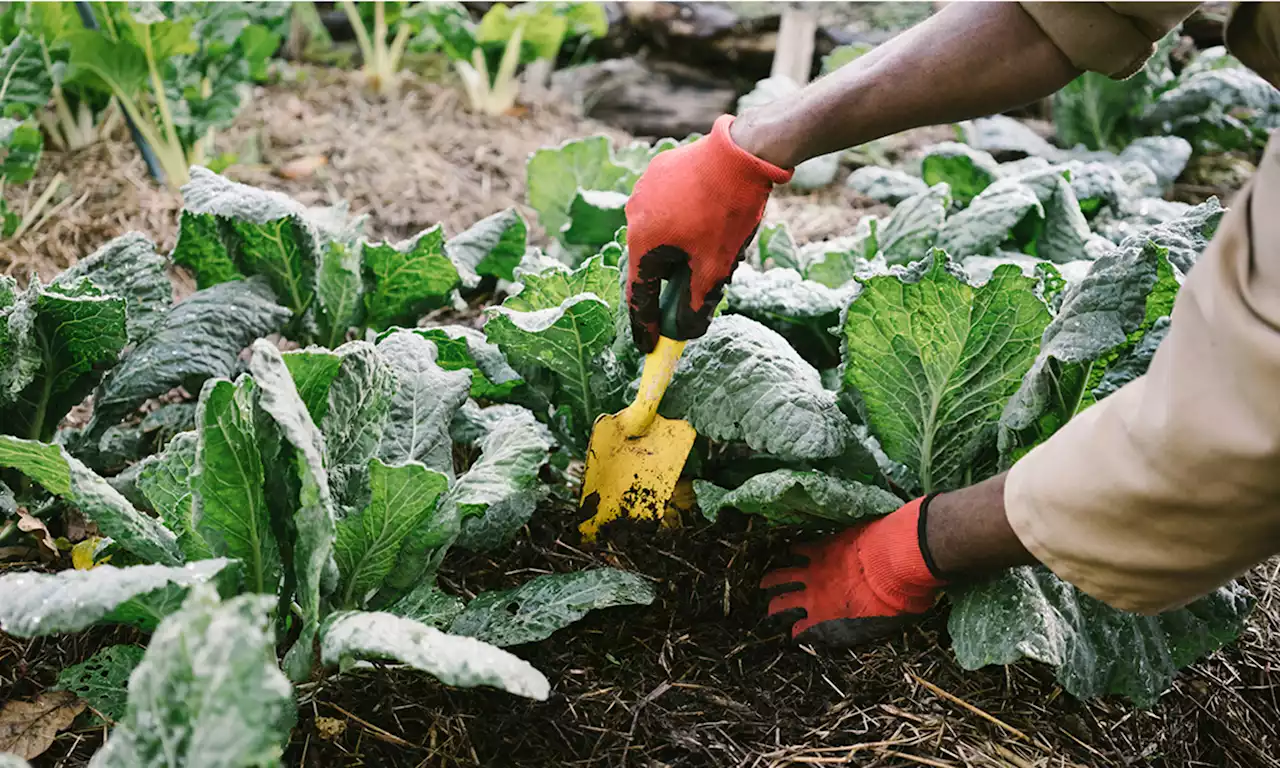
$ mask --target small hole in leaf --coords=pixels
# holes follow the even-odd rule
[[[506,612],[513,616],[517,614],[519,610],[520,606],[518,602],[513,601],[508,603],[504,606]]]

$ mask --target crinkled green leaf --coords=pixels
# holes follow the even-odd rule
[[[213,553],[207,542],[197,531],[193,516],[194,500],[191,478],[196,463],[198,435],[195,431],[178,434],[166,447],[162,453],[146,458],[139,466],[137,484],[139,490],[169,530],[176,534],[180,550],[189,561],[213,557]]]
[[[709,520],[715,521],[720,511],[726,508],[733,508],[745,513],[763,516],[774,524],[829,528],[833,525],[849,525],[861,519],[889,514],[902,505],[902,501],[887,490],[817,472],[782,469],[755,475],[735,489],[726,490],[706,481],[694,479],[693,483],[700,510]]]
[[[963,122],[958,127],[964,142],[975,149],[1002,156],[1016,154],[1045,159],[1055,163],[1064,154],[1020,120],[1003,115],[995,115]]]
[[[167,618],[157,629],[140,664],[130,678],[127,713],[89,764],[94,768],[145,768],[176,765],[241,766],[279,764],[297,714],[291,686],[276,664],[271,616],[275,598],[248,594],[220,603],[212,589],[193,590],[181,611]]]
[[[470,385],[470,374],[465,371],[448,371],[436,363],[437,353],[435,345],[411,331],[392,332],[377,344],[377,352],[389,367],[396,381],[396,388],[391,400],[387,424],[376,455],[389,465],[415,461],[443,474],[452,482],[453,476],[452,444],[449,435],[449,426],[454,412],[466,400]]]
[[[800,267],[796,254],[797,249],[790,231],[785,223],[779,223],[771,225],[763,225],[760,229],[758,244],[761,264],[766,267],[780,267],[796,269]]]
[[[966,209],[950,217],[937,240],[937,246],[957,258],[991,254],[1002,244],[1015,238],[1015,230],[1028,220],[1039,222],[1044,219],[1044,209],[1034,191],[1015,179],[1004,179],[986,188],[983,193],[974,198]]]
[[[831,288],[840,288],[859,276],[866,276],[875,271],[884,271],[883,259],[877,259],[879,223],[877,216],[869,215],[859,219],[854,235],[824,242],[811,244],[802,249],[799,258],[805,278],[825,285]]]
[[[193,490],[192,515],[196,532],[215,554],[239,560],[243,565],[246,590],[274,595],[278,588],[282,566],[280,551],[272,527],[264,489],[265,471],[256,431],[254,408],[255,386],[252,379],[242,377],[235,385],[226,380],[209,380],[201,393],[199,404],[197,451],[189,482]]]
[[[1157,194],[1169,189],[1185,168],[1192,155],[1192,146],[1187,140],[1176,136],[1153,136],[1138,138],[1125,147],[1118,157],[1120,162],[1137,163],[1150,169],[1155,174],[1159,188]]]
[[[172,303],[173,289],[166,272],[168,265],[167,259],[157,253],[153,242],[141,233],[131,232],[115,238],[59,275],[50,285],[71,288],[81,279],[87,279],[105,294],[125,299],[129,342],[137,343],[150,334],[164,316]]]
[[[628,193],[635,177],[635,173],[613,161],[608,137],[597,136],[569,141],[555,148],[545,148],[534,152],[527,165],[527,197],[529,205],[538,212],[542,226],[548,233],[558,233],[570,220],[570,207],[579,189]]]
[[[424,525],[437,508],[437,503],[449,486],[448,478],[417,463],[388,466],[375,458],[368,463],[370,502],[363,508],[338,521],[335,555],[342,581],[341,605],[361,606],[381,585],[394,568],[404,542],[411,533]]]
[[[437,364],[446,370],[471,370],[470,393],[472,397],[491,400],[509,397],[524,381],[519,374],[511,367],[500,349],[488,341],[482,332],[466,326],[451,325],[413,330],[420,336],[434,343],[437,349]]]
[[[1180,282],[1179,272],[1185,273],[1208,242],[1223,211],[1215,199],[1190,210],[1184,217],[1128,239],[1118,250],[1097,260],[1085,278],[1063,298],[1062,306],[1045,331],[1036,361],[1001,416],[1001,453],[1015,459],[1045,439],[1093,401],[1092,389],[1100,383],[1110,365],[1140,342],[1147,331],[1162,318],[1170,314]],[[1171,264],[1175,251],[1181,264]]]
[[[342,364],[342,357],[333,351],[315,347],[299,350],[291,350],[283,353],[284,360],[300,397],[303,401],[313,421],[318,424],[322,423],[328,411],[330,387]]]
[[[1160,126],[1164,132],[1185,138],[1202,153],[1228,152],[1235,150],[1249,151],[1264,146],[1271,132],[1280,125],[1280,92],[1261,76],[1247,68],[1220,68],[1196,72],[1188,77],[1180,77],[1177,86],[1161,94],[1145,113],[1144,120],[1150,127]]]
[[[64,668],[59,674],[56,689],[70,691],[86,701],[91,708],[111,721],[119,720],[125,715],[127,704],[127,686],[130,675],[143,658],[144,649],[136,645],[112,645],[101,649],[84,662]]]
[[[847,312],[844,324],[844,390],[858,395],[868,424],[889,458],[907,466],[914,474],[912,491],[928,492],[962,487],[974,459],[995,442],[995,426],[1002,409],[1035,359],[1039,339],[1050,319],[1048,309],[1036,293],[1036,280],[1023,277],[1015,266],[1001,266],[980,288],[972,288],[952,273],[944,253],[935,250],[930,259],[910,272],[870,278]]]
[[[507,652],[473,638],[447,634],[418,622],[388,613],[376,612],[343,612],[332,615],[325,624],[320,645],[324,664],[337,665],[368,659],[387,659],[401,662],[436,677],[444,684],[460,688],[488,686],[538,700],[545,700],[549,694],[549,684],[544,676],[526,662]]]
[[[919,178],[900,170],[885,168],[878,166],[864,166],[852,172],[847,181],[847,186],[864,196],[889,205],[895,205],[909,198],[928,192],[928,185]]]
[[[296,599],[302,609],[303,633],[286,656],[285,667],[292,680],[304,679],[309,675],[323,596],[334,586],[331,580],[337,569],[333,557],[335,518],[327,473],[323,465],[324,440],[299,395],[280,352],[266,340],[258,340],[253,344],[249,367],[259,392],[257,403],[264,415],[260,427],[273,423],[276,435],[269,438],[275,449],[263,451],[269,495],[276,496],[274,503],[281,511],[276,515],[291,514],[294,537],[291,554]]]
[[[51,98],[53,83],[52,73],[44,64],[40,39],[23,29],[0,52],[0,114],[15,117],[26,117],[34,114],[48,104]]]
[[[547,462],[552,440],[546,427],[517,413],[511,418],[497,420],[486,435],[479,440],[480,456],[449,492],[442,503],[444,514],[456,515],[462,523],[458,544],[474,551],[487,551],[506,543],[533,513],[537,500],[539,470]]]
[[[59,446],[0,435],[0,466],[17,470],[41,485],[49,492],[75,505],[87,519],[97,524],[103,534],[115,540],[118,545],[145,560],[166,565],[177,565],[181,560],[176,536],[159,522],[138,511],[117,491]]]
[[[51,286],[46,290],[34,279],[12,306],[0,316],[0,324],[7,320],[7,329],[0,342],[6,349],[1,355],[9,362],[0,372],[0,422],[6,432],[49,441],[62,417],[89,394],[104,367],[115,362],[126,343],[126,301],[122,298],[105,295],[85,279],[72,286]]]
[[[637,574],[610,568],[596,568],[577,572],[539,576],[514,589],[480,593],[450,626],[450,633],[468,636],[502,647],[544,640],[557,631],[579,620],[592,610],[624,605],[650,605],[655,598],[653,587]]]
[[[341,507],[361,504],[369,460],[375,455],[388,425],[388,417],[396,387],[393,370],[370,342],[355,340],[337,350],[341,359],[340,366],[329,387],[327,410],[320,424],[325,443],[325,464],[335,502]]]
[[[944,142],[928,149],[921,162],[921,175],[924,183],[931,187],[940,183],[946,183],[951,191],[952,199],[961,206],[967,206],[970,201],[998,178],[999,172],[996,161],[987,152],[954,142]]]
[[[316,302],[318,329],[323,346],[334,348],[340,346],[345,340],[349,330],[360,325],[365,313],[363,285],[361,270],[362,256],[361,243],[335,241],[327,244],[322,253],[316,275]]]
[[[486,337],[498,346],[517,369],[546,370],[551,376],[551,400],[567,407],[574,433],[584,439],[598,414],[615,411],[620,403],[620,381],[602,358],[616,334],[614,312],[620,300],[618,270],[604,265],[600,257],[594,257],[572,273],[557,272],[523,276],[524,286],[520,293],[507,299],[501,307],[491,309],[485,328]]]
[[[431,580],[424,580],[420,585],[389,608],[389,612],[443,631],[447,629],[452,622],[465,609],[465,603],[461,598],[444,592]]]
[[[831,288],[821,283],[805,279],[793,269],[774,269],[759,273],[748,264],[742,264],[734,273],[732,281],[724,292],[728,312],[744,315],[769,327],[785,336],[805,358],[817,364],[829,364],[839,357],[839,338],[830,331],[838,325],[840,313],[860,290],[860,285],[852,280],[839,288]]]
[[[912,196],[895,207],[892,215],[879,226],[877,236],[879,251],[890,265],[906,264],[926,257],[937,239],[951,202],[951,194],[946,184],[936,184],[926,192]]]
[[[426,310],[442,304],[459,282],[458,271],[446,254],[442,227],[438,225],[398,244],[382,243],[364,243],[363,260],[368,289],[364,297],[367,326],[381,330],[396,324],[413,325]]]
[[[484,276],[492,276],[504,280],[514,280],[514,268],[520,263],[526,249],[527,225],[519,213],[512,207],[481,220],[462,233],[445,242],[445,252],[458,271],[463,287],[474,288]]]
[[[1254,601],[1242,587],[1233,583],[1183,608],[1153,617],[1120,612],[1086,595],[1042,567],[1012,569],[992,580],[952,590],[949,632],[958,661],[965,669],[977,669],[990,664],[1010,664],[1026,658],[1054,666],[1057,679],[1070,694],[1083,699],[1109,694],[1122,694],[1141,707],[1151,706],[1169,686],[1177,670],[1232,641],[1239,635]]]
[[[20,638],[80,631],[100,621],[111,622],[118,620],[112,613],[128,600],[160,589],[170,584],[186,588],[209,581],[228,565],[228,559],[203,560],[183,566],[139,565],[119,568],[108,564],[99,565],[89,570],[66,570],[51,574],[32,572],[10,572],[0,576],[0,591],[7,597],[0,605],[0,630]]]
[[[43,139],[38,123],[33,119],[20,121],[5,117],[0,117],[0,180],[10,185],[24,184],[34,176],[43,151]]]
[[[91,435],[116,423],[147,400],[182,386],[195,393],[208,378],[229,378],[243,350],[255,339],[278,330],[288,321],[289,311],[274,302],[271,290],[260,278],[223,284],[197,292],[173,307],[156,326],[155,330],[126,356],[122,362],[108,373],[95,393],[93,421],[87,430]]]
[[[805,361],[782,337],[761,324],[741,316],[727,315],[713,319],[706,335],[688,344],[662,402],[660,411],[665,417],[686,419],[700,435],[714,440],[744,442],[754,449],[777,457],[804,460],[841,455],[850,437],[850,424],[836,404],[836,394],[823,388],[818,371]]]
[[[538,423],[534,413],[524,406],[512,404],[497,404],[482,408],[474,400],[470,400],[455,412],[450,427],[450,434],[455,443],[477,447],[482,439],[493,431],[496,426],[504,420],[515,419],[530,423]]]
[[[177,243],[173,253],[174,262],[194,270],[201,288],[244,275],[263,275],[270,284],[278,301],[299,317],[310,308],[315,298],[316,267],[320,260],[320,236],[307,218],[307,208],[282,194],[230,181],[204,168],[192,168],[191,181],[182,187],[184,206]]]

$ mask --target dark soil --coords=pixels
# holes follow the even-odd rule
[[[512,649],[548,676],[554,691],[546,703],[535,703],[493,691],[447,689],[424,675],[397,669],[367,671],[300,687],[300,721],[287,755],[287,764],[313,766],[787,766],[842,765],[891,766],[1275,766],[1277,759],[1275,660],[1280,652],[1270,569],[1251,578],[1261,604],[1242,640],[1183,673],[1154,711],[1140,711],[1117,699],[1083,704],[1059,689],[1046,668],[1030,664],[970,672],[959,669],[951,656],[943,615],[934,616],[896,638],[855,651],[829,652],[793,644],[779,628],[762,621],[765,605],[756,582],[785,552],[784,536],[728,514],[716,526],[697,521],[680,530],[626,537],[588,553],[578,547],[575,511],[543,509],[515,545],[495,558],[467,555],[449,558],[441,584],[462,595],[513,586],[539,574],[606,564],[637,571],[654,581],[659,597],[652,606],[603,610],[539,643]],[[59,667],[84,660],[102,645],[134,639],[128,630],[97,630],[79,635],[24,642],[0,637],[0,685],[11,697],[30,697],[54,682]],[[83,766],[104,735],[100,728],[64,733],[36,766]]]

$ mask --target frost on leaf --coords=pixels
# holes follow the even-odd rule
[[[929,185],[919,178],[900,170],[883,168],[876,166],[864,166],[852,172],[846,183],[848,187],[862,195],[889,205],[895,205],[910,197],[927,192]]]
[[[513,418],[498,419],[478,441],[480,456],[449,492],[442,503],[443,514],[456,517],[462,523],[458,544],[473,551],[487,551],[505,544],[528,521],[545,489],[539,484],[538,473],[548,459],[552,441],[547,428],[533,419],[524,417],[526,410]]]
[[[731,282],[724,292],[727,312],[743,315],[770,327],[788,339],[806,359],[821,367],[825,364],[834,364],[839,355],[839,338],[833,331],[838,325],[840,313],[857,294],[861,287],[851,280],[839,288],[831,288],[819,282],[805,279],[795,270],[782,268],[759,272],[746,263],[735,271]]]
[[[1054,666],[1057,680],[1073,695],[1083,699],[1109,694],[1121,694],[1140,706],[1151,706],[1169,686],[1176,671],[1238,637],[1254,601],[1242,587],[1233,583],[1181,609],[1150,617],[1122,612],[1088,596],[1041,567],[1021,567],[990,580],[950,591],[952,606],[948,627],[958,661],[966,670],[1030,659]]]
[[[656,598],[652,586],[636,574],[609,568],[596,568],[577,572],[539,576],[514,589],[482,593],[469,603],[450,628],[451,633],[468,636],[503,647],[542,640],[585,616],[588,611],[623,605],[649,605]]]
[[[700,435],[715,440],[747,443],[751,448],[780,458],[807,460],[841,455],[851,434],[849,422],[836,405],[836,394],[823,388],[819,372],[802,358],[779,334],[743,316],[727,315],[713,319],[706,335],[688,344],[662,402],[661,413],[668,418],[686,419]]]
[[[185,588],[211,580],[230,563],[224,559],[213,559],[178,567],[147,565],[119,567],[103,564],[88,570],[67,570],[52,574],[29,572],[10,572],[0,577],[0,591],[6,598],[0,605],[0,630],[18,637],[36,637],[62,632],[77,632],[99,622],[116,623],[123,617],[117,611],[129,601],[172,585]]]
[[[752,476],[738,488],[728,490],[702,480],[693,480],[699,508],[704,516],[714,522],[722,509],[732,508],[748,514],[761,515],[776,525],[794,525],[810,527],[828,527],[852,524],[860,519],[888,514],[902,505],[901,500],[884,489],[814,471],[801,471],[781,469]]]
[[[168,617],[154,633],[144,657],[129,680],[128,711],[90,763],[91,768],[146,768],[176,765],[273,765],[279,763],[297,714],[291,686],[276,664],[271,615],[277,599],[273,596],[245,595],[221,603],[215,591],[207,587],[193,590],[180,611]]]
[[[943,183],[932,186],[928,191],[907,199],[896,206],[891,216],[880,225],[877,236],[879,250],[889,265],[904,265],[926,257],[937,239],[952,200],[950,189]]]
[[[397,330],[378,341],[377,352],[389,368],[394,379],[395,387],[377,455],[384,463],[395,464],[414,461],[443,474],[452,482],[454,472],[449,428],[454,413],[466,400],[472,379],[469,371],[449,370],[439,363],[439,347],[415,331]]]
[[[435,677],[447,685],[463,688],[488,686],[537,700],[546,700],[550,687],[546,678],[529,664],[508,652],[473,638],[449,634],[409,619],[383,612],[342,612],[333,615],[326,621],[321,636],[321,656],[324,664],[345,666],[360,660],[389,660],[401,662]]]
[[[167,259],[157,253],[155,244],[140,232],[130,232],[113,239],[60,274],[50,286],[72,287],[82,279],[87,279],[103,293],[125,299],[126,305],[126,320],[128,340],[135,344],[148,335],[169,309],[173,299],[173,288],[166,271],[168,266]]]
[[[1036,280],[1023,277],[1015,266],[999,266],[985,285],[974,289],[952,273],[944,253],[937,251],[911,271],[871,278],[848,310],[844,325],[844,388],[859,397],[866,422],[890,459],[906,466],[912,473],[911,491],[927,492],[961,487],[982,453],[994,448],[996,423],[1004,406],[1035,359],[1038,341],[1049,320],[1048,309],[1036,293]]]
[[[473,288],[480,284],[481,277],[490,276],[505,280],[514,280],[514,268],[520,263],[526,249],[527,225],[519,213],[513,207],[484,218],[460,234],[446,241],[445,252],[456,268],[465,288]]]
[[[508,364],[505,356],[499,348],[487,340],[482,332],[470,327],[459,325],[448,325],[428,328],[416,328],[413,332],[435,344],[437,351],[436,364],[447,370],[469,370],[471,374],[470,395],[478,399],[499,400],[509,397],[524,382],[518,373]]]
[[[609,192],[628,193],[638,174],[614,160],[608,137],[597,136],[567,142],[555,148],[540,149],[533,154],[527,165],[527,196],[529,204],[539,215],[543,228],[549,233],[559,233],[570,220],[570,206],[580,190],[592,190]]]

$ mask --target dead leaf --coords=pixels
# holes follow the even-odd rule
[[[18,529],[29,533],[34,533],[42,546],[47,548],[49,552],[56,556],[58,552],[57,544],[43,521],[33,516],[23,507],[17,507],[18,518]]]
[[[37,757],[49,748],[60,731],[70,726],[76,716],[86,708],[86,703],[70,692],[55,691],[41,694],[33,701],[10,701],[0,711],[0,752],[9,752],[27,760]]]
[[[32,559],[39,555],[39,550],[37,549],[25,546],[10,546],[8,547],[0,547],[0,561],[23,561]]]
[[[341,736],[345,731],[347,727],[346,721],[338,718],[323,716],[317,716],[314,721],[315,727],[320,739],[327,741],[332,741]]]
[[[327,166],[328,158],[323,155],[307,155],[287,162],[277,168],[275,172],[279,176],[286,179],[299,179],[309,177],[322,167]]]

